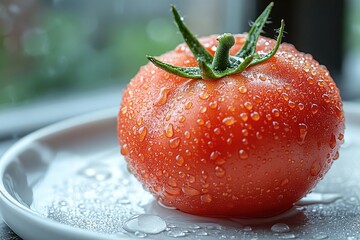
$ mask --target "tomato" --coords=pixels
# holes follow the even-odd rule
[[[213,79],[211,74],[199,74],[203,58],[197,58],[192,54],[203,54],[202,50],[189,48],[185,43],[155,59],[149,57],[157,66],[151,63],[143,66],[125,89],[118,117],[118,135],[122,153],[125,157],[130,170],[143,185],[149,191],[164,205],[171,206],[185,212],[199,215],[253,217],[262,217],[274,215],[285,211],[312,189],[339,156],[339,149],[344,137],[344,117],[339,91],[326,68],[318,63],[311,55],[299,52],[291,45],[263,37],[255,36],[255,45],[238,62],[231,58],[224,66],[213,64],[214,72],[220,74],[227,71],[226,75]],[[215,35],[198,39],[211,58],[222,53],[222,58],[229,59],[225,51],[218,52],[221,43],[230,49],[230,56],[234,56],[242,49],[254,43],[247,40],[260,33],[254,26],[248,34],[239,34],[222,42]],[[242,71],[233,73],[229,64],[244,62],[249,59]],[[265,60],[251,64],[260,56],[264,56],[274,49],[273,54]],[[165,68],[175,66],[181,67],[180,73],[170,69],[170,73],[158,67]],[[186,77],[187,72],[194,77]],[[183,28],[181,32],[189,31]]]

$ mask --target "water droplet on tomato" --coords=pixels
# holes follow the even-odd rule
[[[200,194],[200,191],[196,189],[186,185],[182,187],[182,191],[185,192],[183,193],[189,196],[195,196]]]
[[[159,95],[155,101],[154,104],[154,106],[159,106],[163,105],[167,102],[168,96],[170,92],[170,89],[166,88],[162,88],[160,91]]]
[[[190,139],[191,135],[192,134],[188,131],[186,131],[185,130],[184,135],[186,139]]]
[[[170,123],[166,128],[165,131],[165,136],[169,138],[173,137],[174,133],[173,124]]]
[[[214,101],[209,103],[209,107],[212,109],[216,109],[218,105],[217,102],[218,101]]]
[[[214,128],[213,132],[217,135],[220,135],[221,133],[221,129],[219,128]]]
[[[288,102],[288,106],[291,108],[295,108],[296,105],[295,104],[293,101],[289,100]]]
[[[127,110],[127,106],[123,106],[125,107],[121,108],[121,112],[122,114],[126,114]]]
[[[217,151],[215,151],[211,153],[210,156],[210,160],[215,160],[219,157],[220,153]]]
[[[272,113],[275,117],[279,117],[280,115],[280,113],[278,109],[274,108],[272,111]]]
[[[200,108],[200,113],[205,113],[207,111],[207,107],[203,106]]]
[[[299,126],[299,143],[302,144],[306,141],[305,140],[307,133],[307,125],[303,123],[300,123]]]
[[[175,138],[169,140],[170,147],[174,149],[177,148],[180,144],[180,139],[179,137],[175,137]]]
[[[281,181],[280,186],[283,186],[281,187],[285,186],[289,183],[289,179],[285,178],[287,179],[284,179]]]
[[[143,119],[142,117],[141,117],[139,117],[136,122],[139,127],[142,123]]]
[[[258,121],[260,118],[260,114],[257,112],[252,112],[250,115],[250,116],[254,121]]]
[[[344,137],[344,136],[341,132],[338,137],[339,142],[340,141],[343,141]]]
[[[289,99],[289,97],[287,93],[282,93],[281,95],[285,101],[288,101]]]
[[[177,187],[177,183],[176,179],[170,176],[168,179],[168,185],[173,187]]]
[[[216,176],[222,178],[220,177],[224,177],[226,172],[225,173],[225,169],[219,166],[216,166],[215,169],[215,174]]]
[[[184,158],[180,155],[178,155],[175,157],[176,163],[178,166],[183,166],[184,162]]]
[[[245,93],[247,92],[247,88],[244,86],[240,86],[239,89],[240,93],[244,94]]]
[[[336,139],[334,134],[332,134],[330,140],[329,145],[331,149],[334,149],[336,146]]]
[[[187,109],[187,110],[191,108],[193,105],[193,103],[191,102],[187,102],[185,105],[185,109]]]
[[[317,82],[318,86],[323,87],[325,85],[325,81],[321,79],[320,78]]]
[[[177,187],[173,187],[168,185],[166,186],[165,187],[165,192],[169,194],[169,195],[176,196],[180,195],[181,193],[181,189]]]
[[[314,161],[310,169],[310,172],[311,176],[318,176],[321,170],[321,165],[319,161]]]
[[[138,138],[141,142],[142,141],[144,140],[147,134],[147,128],[143,126],[144,127],[140,127],[138,131],[138,135],[139,133]]]
[[[334,154],[333,160],[337,160],[338,159],[340,155],[339,156],[339,151],[336,151],[335,156]]]
[[[247,113],[244,112],[240,114],[240,118],[245,122],[248,120],[248,116]]]
[[[253,107],[252,103],[249,102],[245,102],[244,105],[247,110],[252,110]]]
[[[207,203],[213,202],[212,201],[212,196],[209,194],[202,194],[200,198],[202,202]]]
[[[211,96],[205,91],[203,92],[199,95],[199,97],[200,99],[205,100],[209,98]]]
[[[330,96],[327,94],[323,94],[322,97],[325,102],[328,103],[330,102]]]
[[[261,81],[265,81],[266,79],[267,78],[263,75],[260,75],[259,78]]]
[[[121,150],[121,154],[124,156],[128,155],[129,151],[128,146],[129,145],[125,144],[123,146],[122,144]]]
[[[190,174],[189,173],[186,177],[187,182],[191,184],[195,182],[196,180],[195,176]]]
[[[234,117],[232,116],[227,116],[229,117],[225,117],[222,121],[225,125],[229,126],[234,124],[236,121]]]
[[[298,103],[298,106],[299,110],[303,110],[305,106],[304,105],[303,103]]]
[[[249,134],[248,130],[246,129],[242,129],[242,131],[241,131],[243,135],[244,136],[248,136]]]
[[[316,114],[318,112],[319,108],[317,104],[312,104],[311,109],[312,114]]]
[[[241,160],[242,158],[243,160],[248,159],[248,154],[245,150],[241,149],[240,149],[238,153]]]
[[[280,126],[279,122],[275,121],[273,121],[272,124],[274,129],[277,129],[275,130],[279,129]]]
[[[179,119],[180,124],[181,123],[185,122],[186,118],[184,116],[180,116]]]

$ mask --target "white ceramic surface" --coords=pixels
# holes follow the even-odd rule
[[[0,161],[0,208],[4,221],[22,238],[31,240],[54,239],[123,239],[144,237],[148,239],[167,239],[171,238],[194,239],[305,239],[358,239],[360,226],[360,105],[348,103],[345,105],[346,119],[345,143],[340,152],[340,159],[336,161],[324,179],[307,198],[300,202],[290,211],[283,215],[268,219],[217,219],[193,216],[160,206],[126,170],[126,166],[119,153],[116,136],[116,117],[117,109],[110,109],[68,120],[45,128],[29,135],[18,142],[5,153]],[[128,221],[140,214],[147,214],[144,219],[160,226],[166,222],[168,228],[157,234],[145,234],[135,229]],[[161,221],[156,220],[153,215],[160,216]],[[147,226],[141,226],[146,233]]]

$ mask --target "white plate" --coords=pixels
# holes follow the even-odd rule
[[[116,135],[116,119],[117,109],[110,109],[58,123],[31,134],[21,140],[5,153],[0,161],[0,209],[4,220],[12,230],[24,239],[36,240],[61,239],[126,239],[130,238],[165,239],[173,238],[194,239],[287,239],[295,238],[306,239],[358,239],[360,226],[360,105],[347,103],[345,107],[346,117],[346,127],[345,142],[340,152],[340,156],[326,176],[317,186],[312,194],[298,203],[292,210],[282,215],[269,219],[219,219],[194,216],[160,206],[127,171],[124,161],[120,155]]]

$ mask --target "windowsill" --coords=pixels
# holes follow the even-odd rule
[[[73,116],[111,107],[119,106],[121,99],[121,95],[123,87],[114,87],[108,88],[66,96],[58,98],[44,99],[43,101],[31,104],[23,105],[6,109],[0,110],[0,139],[15,138],[26,134],[47,125]]]

